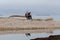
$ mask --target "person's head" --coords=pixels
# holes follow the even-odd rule
[[[27,14],[30,15],[32,13],[30,12]]]

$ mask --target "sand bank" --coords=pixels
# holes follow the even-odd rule
[[[14,17],[8,17],[4,18],[0,18],[0,34],[11,33],[36,33],[45,32],[49,33],[53,31],[55,29],[60,29],[60,21],[54,21],[51,19],[45,19],[47,20],[39,19],[27,20],[25,19],[27,18]]]

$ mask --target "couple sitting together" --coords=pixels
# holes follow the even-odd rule
[[[25,15],[26,18],[28,19],[32,19],[31,12],[26,12]]]

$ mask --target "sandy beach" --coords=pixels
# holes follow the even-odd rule
[[[43,19],[37,19],[27,20],[26,18],[14,17],[1,17],[0,20],[0,34],[10,33],[8,34],[13,33],[36,33],[45,32],[50,33],[54,30],[56,29],[60,29],[60,21],[49,20]]]

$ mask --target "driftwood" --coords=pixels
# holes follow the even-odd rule
[[[24,17],[26,16],[16,15],[12,15],[10,16],[8,17]]]
[[[49,19],[45,19],[45,21],[53,21],[53,18],[47,18]]]

